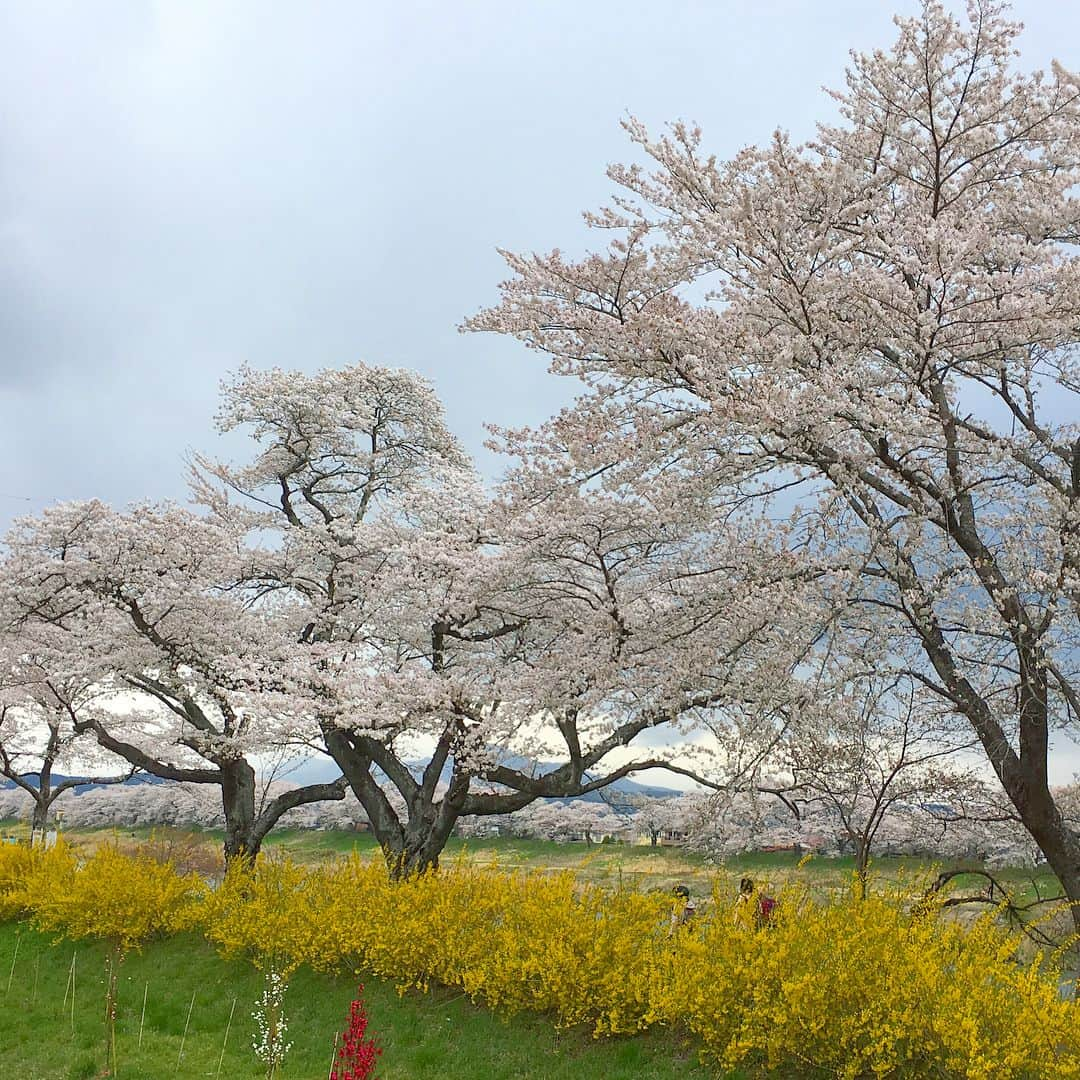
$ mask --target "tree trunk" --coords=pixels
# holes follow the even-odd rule
[[[968,521],[960,520],[949,530],[979,571],[989,594],[999,603],[1001,613],[1013,631],[1019,674],[1018,695],[1019,717],[1018,734],[1019,754],[979,691],[958,670],[942,629],[930,615],[919,627],[923,649],[953,701],[970,722],[991,765],[1023,824],[1045,855],[1070,904],[1075,931],[1080,935],[1080,836],[1068,828],[1050,791],[1048,773],[1049,745],[1049,692],[1045,648],[1013,590],[1002,588],[994,561],[986,559],[987,552],[970,523],[975,519],[970,491],[960,500]],[[918,579],[913,570],[908,570],[908,583]]]
[[[1050,868],[1058,879],[1070,904],[1075,931],[1080,935],[1080,837],[1067,826],[1049,792],[1045,790],[1034,794],[1026,790],[1019,799],[1009,793],[1020,815],[1022,822],[1029,831],[1044,855]]]
[[[397,768],[394,782],[407,804],[407,818],[394,808],[372,775],[373,757],[365,750],[380,751],[373,744],[328,725],[324,729],[325,743],[368,817],[370,827],[383,852],[390,876],[394,880],[402,880],[438,867],[439,857],[454,827],[461,815],[469,784],[468,776],[455,775],[440,802],[435,800],[435,777],[423,784],[413,781],[404,767]],[[395,769],[396,763],[385,757],[377,763],[384,771]]]
[[[968,716],[1006,793],[1016,810],[1021,822],[1041,849],[1069,901],[1075,930],[1080,935],[1080,836],[1068,827],[1050,790],[1048,775],[1049,735],[1046,675],[1038,660],[1042,653],[1036,653],[1034,662],[1023,650],[1019,650],[1021,668],[1019,737],[1020,753],[1016,753],[982,701],[976,699],[967,682],[960,685],[968,694]]]
[[[258,855],[262,838],[255,833],[255,809],[256,787],[254,768],[244,760],[226,762],[220,766],[222,799],[225,822],[224,856],[227,864],[236,858],[253,858]]]
[[[49,805],[47,800],[41,797],[39,791],[39,796],[34,799],[34,806],[31,823],[31,844],[35,843],[40,835],[42,844],[46,834]]]
[[[385,842],[380,838],[391,879],[401,881],[418,874],[438,869],[440,856],[460,816],[458,804],[452,800],[452,793],[448,791],[440,802],[421,800],[413,808],[413,812],[404,828],[392,833]]]
[[[869,844],[861,838],[854,838],[855,875],[855,890],[857,899],[861,901],[866,899],[868,891],[868,882]]]
[[[31,844],[40,836],[40,843],[44,846],[46,839],[49,810],[52,803],[52,770],[58,742],[58,730],[50,724],[50,740],[38,776],[37,790],[34,794],[34,807],[31,825]]]
[[[430,835],[429,837],[406,843],[402,848],[396,849],[390,844],[383,844],[382,848],[390,877],[393,881],[404,881],[414,876],[438,869],[440,855],[444,844],[434,842]]]

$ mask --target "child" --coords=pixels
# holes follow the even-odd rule
[[[760,929],[771,924],[775,917],[778,901],[774,898],[758,891],[753,880],[748,877],[743,877],[740,882],[739,891],[735,906],[734,919],[735,925],[750,929]]]
[[[678,927],[688,925],[693,919],[696,913],[696,909],[690,896],[688,886],[679,884],[675,886],[672,891],[675,898],[672,909],[669,930],[669,937],[673,935]]]
[[[740,883],[734,911],[734,924],[748,930],[756,928],[757,920],[757,899],[754,881],[748,877],[743,877]]]

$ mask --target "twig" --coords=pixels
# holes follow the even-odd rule
[[[69,992],[71,988],[72,976],[72,970],[74,966],[74,952],[73,955],[73,959],[68,978],[66,982],[64,996],[61,1009],[62,1009],[62,1013],[66,1010]]]
[[[7,984],[6,993],[10,993],[16,961],[21,941],[21,933],[16,935],[16,942]]]
[[[223,1043],[215,1076],[220,1076],[222,1067],[223,1059],[234,1013],[237,1001],[237,997],[234,997],[227,1024],[223,1040]]]
[[[178,1053],[177,1064],[179,1065],[181,1060],[192,1013],[196,994],[197,991],[193,991],[193,993],[186,1020],[181,1042]]]
[[[942,908],[972,904],[989,905],[1003,909],[1009,922],[1037,944],[1056,949],[1060,944],[1039,928],[1026,922],[1021,915],[1033,908],[1046,904],[1064,902],[1068,899],[1065,895],[1042,897],[1036,885],[1036,899],[1024,905],[1016,904],[1010,892],[988,871],[976,869],[959,869],[940,873],[924,894],[922,903],[926,902],[956,877],[969,875],[984,878],[988,883],[986,890],[977,895],[951,896],[940,902]]]
[[[328,1080],[332,1080],[337,1058],[337,1050],[340,1033],[335,1032],[331,1061],[328,1076]]]
[[[141,1049],[143,1037],[143,1033],[148,991],[148,980],[144,987],[144,994],[140,1019],[138,1046]]]

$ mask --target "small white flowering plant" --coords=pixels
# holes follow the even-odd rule
[[[287,1023],[283,1005],[287,982],[279,972],[272,968],[266,972],[263,992],[252,1015],[257,1027],[253,1039],[253,1048],[258,1059],[266,1066],[266,1080],[274,1080],[282,1063],[292,1044],[286,1041]]]

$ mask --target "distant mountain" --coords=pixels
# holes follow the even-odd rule
[[[150,784],[165,784],[173,782],[150,774],[140,773],[122,782],[122,786],[134,786]],[[88,784],[75,789],[76,796],[84,792],[115,785]],[[14,781],[4,778],[0,778],[0,790],[7,790],[17,786]],[[52,777],[53,787],[72,777],[55,772]],[[25,778],[32,787],[38,787],[38,778],[32,775]]]
[[[324,757],[308,759],[289,772],[282,774],[281,778],[301,785],[331,781],[339,775],[340,771],[332,760]],[[625,777],[613,783],[608,790],[619,794],[655,798],[667,798],[683,794],[677,789],[643,784]],[[511,757],[504,762],[512,768],[525,769],[532,763],[525,758]],[[415,775],[420,774],[429,762],[429,758],[408,763]],[[611,801],[601,797],[600,792],[593,792],[583,797],[586,801],[597,802]],[[539,767],[544,770],[555,768],[557,763],[541,762]],[[450,774],[448,765],[443,771],[442,781],[448,782]]]
[[[341,773],[332,759],[320,756],[304,760],[294,768],[278,775],[277,779],[300,785],[332,781]],[[652,798],[667,798],[683,794],[678,789],[644,784],[624,777],[609,786],[606,799],[597,790],[579,798],[591,802],[612,802],[612,795],[621,795]],[[146,773],[139,773],[123,782],[122,786],[133,787],[141,785],[169,784],[175,782]],[[531,764],[527,759],[511,757],[504,762],[512,768],[525,769]],[[408,764],[415,775],[419,775],[431,759],[421,759]],[[90,784],[75,789],[76,796],[85,792],[112,785]],[[0,790],[7,790],[17,786],[13,781],[0,777]],[[66,774],[54,773],[52,779],[54,786],[70,778]],[[557,763],[544,762],[539,765],[544,770],[555,768]],[[443,781],[448,782],[450,773],[448,767],[443,770]],[[36,787],[36,777],[27,777],[29,783]]]

